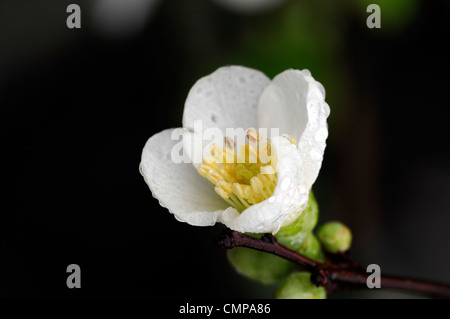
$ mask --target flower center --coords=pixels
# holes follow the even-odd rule
[[[253,129],[248,129],[246,135],[248,142],[239,146],[240,153],[230,137],[225,138],[224,148],[214,144],[211,147],[211,156],[204,157],[202,163],[198,168],[198,172],[215,185],[215,192],[234,208],[241,212],[250,206],[263,201],[272,195],[277,182],[276,169],[277,159],[274,150],[271,146],[269,141],[261,142],[261,138],[257,131]]]

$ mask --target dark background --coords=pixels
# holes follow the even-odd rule
[[[321,172],[313,188],[321,209],[320,221],[340,220],[350,226],[354,234],[353,255],[362,264],[378,263],[384,273],[450,282],[450,213],[450,157],[448,137],[449,37],[449,5],[444,1],[412,1],[292,0],[261,12],[239,12],[207,0],[178,1],[168,0],[157,3],[145,18],[122,19],[126,10],[113,15],[94,1],[49,1],[0,0],[0,106],[3,184],[0,224],[0,297],[27,298],[270,298],[275,287],[261,285],[239,276],[228,263],[224,253],[211,243],[221,227],[200,228],[177,222],[152,196],[138,170],[142,148],[149,137],[165,128],[181,126],[183,104],[189,90],[196,80],[223,65],[236,64],[260,69],[271,77],[289,68],[310,69],[314,77],[324,85],[331,110],[328,143]],[[78,3],[82,11],[82,29],[67,29],[66,9],[69,3]],[[368,29],[366,8],[369,3],[380,3],[382,29]],[[66,288],[67,265],[80,264],[82,289]],[[340,293],[336,297],[416,297],[412,295],[378,291],[362,292]]]

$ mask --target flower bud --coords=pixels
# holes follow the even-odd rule
[[[319,228],[318,233],[318,237],[320,241],[326,250],[332,253],[343,252],[349,249],[351,245],[352,237],[351,231],[348,227],[343,224],[339,222],[328,222]]]
[[[295,272],[290,275],[280,284],[275,293],[275,298],[280,299],[326,299],[326,291],[324,287],[318,287],[313,284],[310,279],[310,273],[306,272]]]
[[[324,256],[321,245],[319,241],[315,235],[311,232],[309,233],[308,233],[301,246],[297,251],[299,253],[305,256],[318,262],[323,262],[324,260]]]
[[[312,231],[317,224],[319,212],[317,203],[313,194],[311,190],[309,197],[308,207],[302,212],[300,216],[291,223],[287,225],[280,228],[276,235],[278,241],[283,245],[291,249],[295,250],[299,249],[302,244],[308,233]]]
[[[264,252],[242,247],[237,247],[227,251],[227,256],[229,261],[239,273],[251,279],[256,280],[264,284],[270,284],[278,282],[288,275],[294,268],[294,264],[287,260],[269,253]]]
[[[303,232],[299,232],[295,234],[294,235],[285,237],[283,236],[278,236],[278,233],[276,237],[279,244],[293,250],[298,250],[303,245],[304,241],[308,235],[308,233]]]

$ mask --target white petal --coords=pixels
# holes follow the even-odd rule
[[[257,106],[261,93],[270,81],[262,72],[252,69],[240,66],[230,66],[219,68],[213,73],[198,80],[191,89],[186,100],[183,117],[183,127],[193,131],[195,120],[201,120],[203,130],[212,127],[218,127],[223,133],[228,128],[241,128],[245,129],[257,126]]]
[[[179,220],[197,226],[209,226],[215,224],[219,215],[228,205],[214,192],[214,188],[212,184],[204,178],[200,176],[191,163],[181,163],[177,164],[173,160],[172,150],[175,145],[182,145],[181,138],[184,132],[182,128],[165,130],[152,136],[147,142],[143,150],[140,166],[140,170],[154,197],[159,200],[160,205],[166,208]],[[180,139],[175,141],[171,136]]]
[[[302,160],[296,147],[283,137],[276,137],[271,140],[271,145],[275,148],[278,160],[277,171],[277,185],[272,196],[263,202],[253,205],[246,209],[241,214],[237,214],[231,210],[226,210],[221,216],[220,221],[230,228],[242,232],[247,232],[260,233],[271,232],[275,234],[279,229],[283,225],[299,216],[307,204],[309,193],[309,189],[302,182]]]
[[[299,71],[297,70],[287,70],[275,77],[272,82],[262,93],[258,108],[259,127],[268,128],[278,128],[281,134],[288,134],[296,138],[298,142],[298,146],[304,165],[302,177],[305,179],[305,184],[309,189],[316,179],[321,166],[326,139],[328,135],[328,130],[326,120],[330,112],[328,104],[325,101],[325,91],[322,85],[313,78],[308,70]]]

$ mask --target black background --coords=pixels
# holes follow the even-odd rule
[[[238,46],[234,39],[245,24],[260,18],[242,16],[199,1],[189,6],[179,1],[164,1],[142,32],[126,39],[112,40],[97,36],[87,20],[78,31],[65,27],[67,1],[41,1],[42,6],[22,1],[2,1],[0,8],[0,106],[3,184],[0,228],[0,296],[18,298],[213,298],[270,297],[273,287],[265,287],[237,275],[227,262],[224,252],[212,245],[212,238],[222,227],[199,228],[177,222],[152,196],[138,170],[142,148],[149,137],[165,128],[180,126],[183,103],[189,89],[196,80],[221,66],[220,51]],[[354,234],[354,257],[363,264],[377,263],[388,273],[450,282],[449,230],[450,218],[450,157],[448,137],[449,39],[449,7],[442,1],[421,1],[420,13],[408,27],[392,36],[380,36],[366,28],[364,20],[350,15],[346,17],[345,62],[353,81],[347,122],[330,133],[322,170],[314,188],[321,210],[320,222],[336,218],[349,225]],[[214,23],[211,38],[194,39],[189,25],[203,18]],[[73,263],[81,265],[81,289],[66,288],[66,267]],[[413,295],[384,294],[379,292],[340,293],[338,297],[401,297]],[[239,64],[231,58],[225,63]]]

